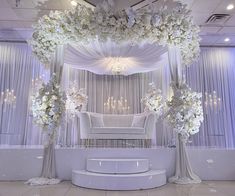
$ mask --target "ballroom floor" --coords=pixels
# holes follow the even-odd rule
[[[198,185],[182,185],[168,184],[162,187],[155,189],[139,191],[109,191],[91,190],[77,187],[71,184],[72,183],[67,181],[58,185],[48,186],[32,186],[26,185],[21,181],[14,182],[0,182],[0,196],[174,196],[220,196],[235,196],[235,181],[205,181]]]

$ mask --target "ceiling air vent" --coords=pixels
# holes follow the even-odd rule
[[[207,19],[206,24],[224,24],[231,16],[228,14],[214,14],[212,15]]]

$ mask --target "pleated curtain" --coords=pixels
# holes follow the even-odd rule
[[[195,91],[203,92],[203,100],[206,92],[210,93],[214,90],[221,99],[221,107],[204,107],[205,115],[205,120],[200,130],[200,133],[192,137],[189,145],[196,146],[208,146],[228,148],[234,148],[234,136],[235,116],[233,108],[235,108],[235,92],[233,86],[235,83],[235,48],[202,48],[201,55],[199,61],[185,70],[187,82]],[[34,125],[30,110],[31,80],[36,77],[45,74],[49,78],[49,74],[32,54],[28,45],[23,43],[0,43],[0,90],[1,92],[7,89],[14,89],[17,97],[16,107],[10,107],[3,104],[0,105],[0,144],[25,145],[36,145],[42,143],[42,137],[40,133],[40,128]],[[63,70],[62,81],[62,86],[66,90],[71,82],[75,81],[80,88],[85,88],[89,98],[88,102],[87,111],[104,113],[103,105],[109,95],[118,98],[123,97],[127,99],[130,106],[130,113],[138,113],[143,112],[144,108],[140,101],[142,96],[148,91],[148,82],[155,82],[156,86],[162,90],[165,98],[169,99],[171,92],[169,87],[170,83],[170,73],[167,65],[163,65],[155,71],[127,76],[106,76],[98,75],[85,71],[78,70],[65,66]],[[79,144],[79,119],[73,119],[68,122],[64,129],[60,129],[58,143],[62,145],[75,145]],[[165,123],[160,120],[156,125],[156,131],[153,137],[155,145],[165,146],[174,144],[174,135],[169,127]]]

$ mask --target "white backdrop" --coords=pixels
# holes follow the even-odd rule
[[[204,107],[204,117],[205,119],[200,129],[200,133],[193,136],[192,141],[193,141],[192,145],[203,146],[217,146],[231,148],[235,147],[235,92],[234,88],[235,82],[235,48],[202,48],[201,56],[200,57],[199,62],[193,65],[187,69],[186,74],[187,78],[187,82],[193,89],[203,93],[204,96],[206,92],[211,94],[214,90],[221,99],[221,106],[213,107]],[[205,102],[205,95],[204,100]]]
[[[235,116],[233,108],[235,108],[235,97],[232,85],[235,84],[235,70],[234,66],[235,58],[235,49],[231,48],[202,48],[202,53],[199,62],[187,69],[186,75],[188,84],[195,90],[205,92],[216,91],[222,99],[222,109],[216,112],[212,111],[206,111],[205,120],[201,128],[200,133],[192,138],[192,145],[202,146],[235,147],[234,140],[234,136]],[[17,103],[15,109],[8,108],[4,105],[0,105],[0,144],[40,144],[42,139],[38,128],[34,126],[28,110],[31,79],[45,72],[45,71],[37,60],[31,56],[31,52],[26,44],[10,44],[0,43],[0,91],[10,88],[14,88],[17,95]],[[89,97],[88,106],[88,111],[103,112],[103,104],[109,95],[118,98],[122,96],[128,100],[132,113],[138,113],[143,111],[143,107],[140,103],[141,98],[147,90],[149,82],[155,82],[158,88],[163,89],[164,96],[169,96],[169,90],[170,76],[168,66],[161,66],[157,71],[141,74],[136,74],[128,76],[106,76],[96,75],[89,72],[76,70],[65,66],[63,74],[63,86],[68,86],[70,81],[76,81],[79,86],[86,89]],[[79,133],[77,129],[80,125],[76,119],[74,123],[69,122],[66,130],[59,133],[60,137],[59,142],[69,144],[79,144]],[[163,123],[157,123],[157,145],[167,145],[172,140],[172,132]]]

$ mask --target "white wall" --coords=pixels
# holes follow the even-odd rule
[[[168,177],[174,174],[175,154],[175,149],[166,148],[146,149],[101,149],[93,148],[88,149],[74,148],[60,148],[56,150],[57,173],[59,178],[66,180],[71,180],[71,171],[74,169],[85,169],[85,162],[86,158],[94,157],[111,158],[109,157],[116,158],[149,158],[152,169],[166,169]],[[39,146],[22,147],[12,146],[6,147],[0,146],[0,180],[26,180],[32,177],[40,176],[43,149]],[[217,149],[208,149],[202,148],[200,149],[188,149],[189,155],[193,169],[203,180],[235,180],[235,150]]]

